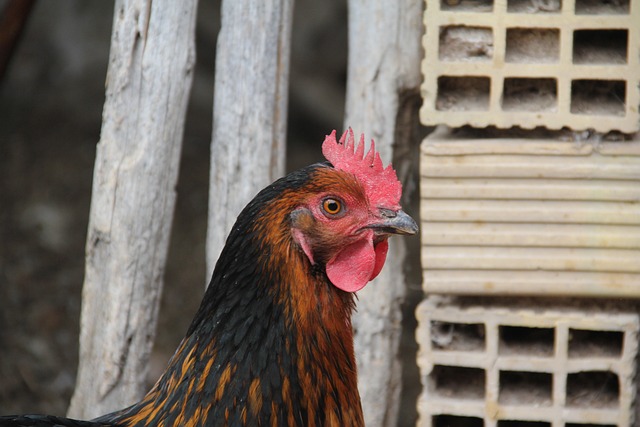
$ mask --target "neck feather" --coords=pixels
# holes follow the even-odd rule
[[[255,205],[256,199],[243,211],[223,250],[202,303],[186,335],[161,378],[143,400],[127,409],[100,418],[126,426],[183,425],[286,425],[290,426],[333,425],[363,425],[353,348],[351,316],[354,305],[353,296],[334,287],[321,269],[312,266],[292,240],[286,219],[281,214],[287,195],[282,193],[269,201],[262,201],[260,210]]]

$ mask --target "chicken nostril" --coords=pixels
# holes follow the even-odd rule
[[[393,210],[384,208],[379,208],[379,210],[382,216],[386,218],[394,218],[397,216],[397,212]]]

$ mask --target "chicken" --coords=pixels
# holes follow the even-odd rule
[[[328,162],[312,165],[285,176],[259,192],[240,214],[226,242],[202,302],[185,336],[160,379],[141,401],[125,409],[85,422],[45,416],[0,417],[1,426],[178,426],[362,426],[364,422],[358,389],[351,316],[355,306],[354,294],[380,273],[385,261],[391,234],[416,234],[418,225],[400,207],[401,185],[391,166],[384,168],[373,142],[366,156],[363,135],[357,147],[350,129],[338,142],[334,131],[326,138],[321,149]]]

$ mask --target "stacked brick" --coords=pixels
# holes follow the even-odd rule
[[[601,143],[597,146],[571,142],[519,139],[457,139],[444,132],[436,131],[423,142],[421,156],[421,216],[423,284],[426,293],[499,295],[514,294],[550,296],[640,297],[640,142]]]
[[[527,129],[542,126],[551,129],[566,127],[576,130],[593,129],[599,132],[617,130],[630,134],[639,130],[640,80],[640,0],[508,0],[504,1],[480,0],[426,0],[423,73],[425,78],[422,90],[424,103],[421,113],[421,121],[427,125],[445,124],[454,127],[465,125],[484,127],[492,125],[502,128],[517,126]]]
[[[633,379],[638,342],[638,314],[622,312],[596,314],[592,311],[562,307],[534,306],[523,308],[496,305],[488,306],[447,302],[433,297],[421,303],[417,311],[420,325],[416,335],[422,344],[418,360],[425,386],[418,403],[421,427],[585,427],[602,426],[633,427],[632,403],[635,397],[635,385]]]
[[[421,215],[423,287],[427,297],[418,308],[419,363],[424,388],[418,404],[421,427],[633,427],[634,423],[639,320],[637,310],[623,310],[604,301],[640,300],[640,141],[636,132],[640,131],[640,0],[426,0],[421,121],[425,126],[440,125],[421,145]],[[478,138],[469,128],[452,130],[445,127],[537,129],[535,135],[521,130],[517,138]],[[589,141],[558,140],[559,128],[574,131],[566,134],[578,139],[594,131],[601,136]],[[516,304],[506,296],[525,296],[528,305]],[[550,308],[550,297],[560,297],[564,304]],[[610,131],[619,141],[606,140]]]

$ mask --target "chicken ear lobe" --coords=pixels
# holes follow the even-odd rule
[[[386,258],[387,246],[381,243],[374,247],[373,240],[373,234],[371,233],[364,238],[347,246],[337,253],[326,265],[326,272],[329,279],[333,285],[342,290],[348,292],[355,292],[361,289],[380,272]]]
[[[313,252],[309,243],[306,237],[302,231],[296,228],[292,229],[294,240],[300,246],[312,265],[316,264],[315,263]]]
[[[309,260],[312,265],[314,265],[315,261],[310,242],[303,230],[311,227],[313,223],[313,218],[311,212],[305,208],[298,208],[291,213],[292,229],[291,228],[293,239],[301,248]]]

